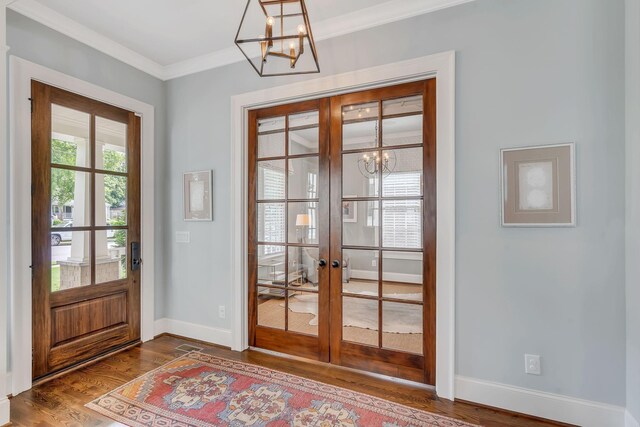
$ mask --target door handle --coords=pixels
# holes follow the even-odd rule
[[[333,268],[337,268],[340,267],[340,261],[338,260],[333,260],[332,262],[332,266]]]
[[[132,271],[136,271],[140,269],[142,261],[141,259],[140,252],[140,243],[138,242],[132,242],[131,245],[131,269]]]
[[[326,266],[327,265],[327,261],[324,259],[320,259],[318,263],[319,267],[321,267],[321,268]]]

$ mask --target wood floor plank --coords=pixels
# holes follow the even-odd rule
[[[11,421],[13,426],[23,427],[113,427],[122,425],[84,407],[86,403],[184,354],[176,348],[185,343],[203,348],[203,352],[217,356],[259,365],[386,399],[419,409],[448,416],[489,427],[537,427],[566,425],[463,402],[453,402],[438,398],[434,392],[422,386],[382,378],[322,363],[285,358],[253,350],[240,353],[204,343],[166,335],[42,384],[11,399]]]

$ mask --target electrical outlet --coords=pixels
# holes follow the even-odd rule
[[[539,355],[533,355],[525,354],[525,370],[526,374],[535,375],[541,375],[541,360]]]
[[[376,267],[377,266],[377,262],[376,260],[372,260],[371,265],[372,267]]]
[[[219,307],[219,317],[224,319],[226,315],[226,313],[225,306],[221,305]]]

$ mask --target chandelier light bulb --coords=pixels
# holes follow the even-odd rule
[[[297,29],[299,34],[306,34],[306,29],[305,25],[301,24],[297,27]]]
[[[268,16],[266,21],[268,26],[273,26],[274,22],[275,24],[275,20],[272,16]]]

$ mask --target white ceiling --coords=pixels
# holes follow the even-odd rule
[[[17,0],[8,7],[12,9],[164,80],[243,60],[234,44],[234,38],[246,4],[245,0]],[[317,41],[467,2],[473,0],[306,0],[313,30]]]

